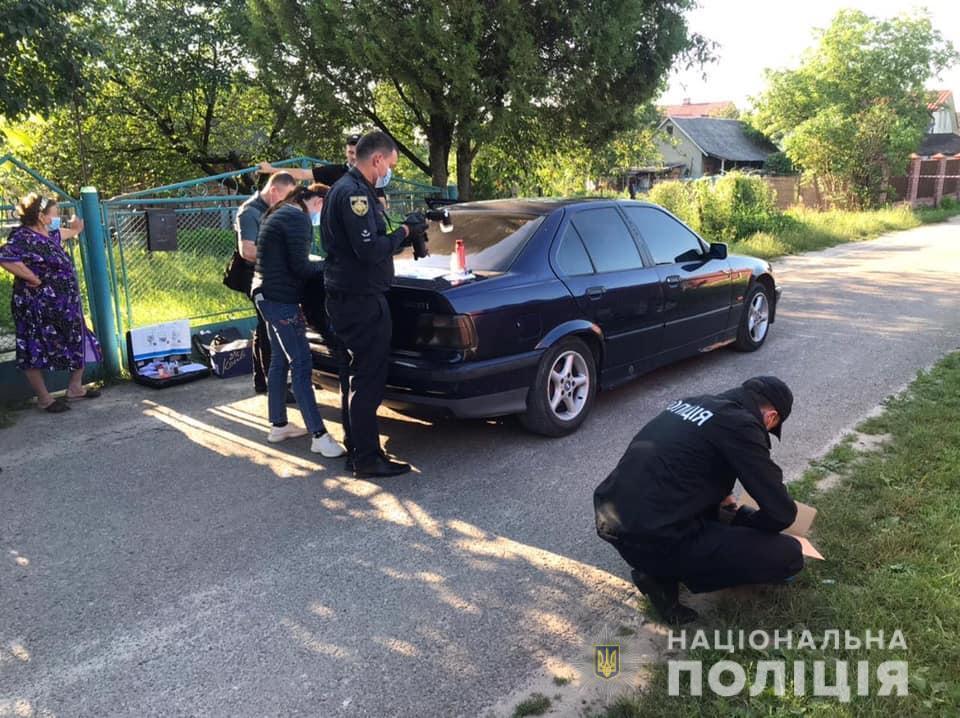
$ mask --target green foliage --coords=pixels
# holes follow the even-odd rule
[[[84,62],[96,54],[97,46],[82,30],[90,16],[97,12],[98,3],[87,0],[0,0],[0,64],[3,68],[0,78],[0,115],[10,118],[21,117],[37,112],[44,112],[59,104],[71,102],[85,87],[86,79],[78,70]]]
[[[550,699],[541,693],[533,693],[530,697],[520,702],[516,707],[511,718],[524,718],[527,716],[538,716],[543,715],[550,709],[551,703]]]
[[[74,95],[77,101],[53,107],[47,114],[1,125],[8,150],[73,193],[84,183],[95,183],[104,195],[245,167],[258,160],[289,155],[295,151],[339,157],[341,150],[340,130],[325,132],[326,123],[338,125],[342,115],[304,105],[302,114],[295,110],[303,77],[288,72],[259,72],[234,24],[243,25],[243,4],[237,0],[216,3],[211,0],[100,0],[100,13],[78,19],[77,31],[99,48],[96,58],[75,57],[76,71],[84,77],[84,90]],[[273,58],[269,68],[281,71],[282,58]],[[328,144],[311,138],[329,137]]]
[[[401,150],[413,164],[429,174],[436,186],[446,185],[451,153],[455,153],[460,194],[465,198],[472,196],[472,163],[484,146],[501,142],[507,147],[533,123],[549,129],[548,137],[593,148],[603,146],[615,133],[636,127],[634,109],[657,93],[671,64],[678,58],[704,59],[708,53],[707,41],[688,31],[683,14],[693,6],[691,0],[652,0],[646,3],[618,0],[579,3],[549,2],[448,3],[442,0],[415,3],[369,0],[348,3],[294,0],[250,0],[253,36],[262,53],[279,54],[302,65],[306,96],[335,100],[357,116],[400,137],[413,126],[429,145],[428,159],[403,140]],[[391,107],[379,90],[387,85],[402,105],[399,120],[390,118]]]
[[[780,176],[793,175],[798,172],[789,157],[785,152],[779,151],[768,156],[764,163],[763,168],[764,173],[769,175]]]
[[[890,176],[904,171],[909,154],[916,149],[928,122],[925,82],[958,59],[956,49],[934,28],[928,14],[907,15],[882,21],[858,11],[840,10],[829,27],[820,33],[817,46],[810,49],[797,69],[767,71],[768,87],[758,100],[754,121],[758,127],[782,145],[793,164],[820,177],[832,201],[852,207],[875,206],[882,198]]]
[[[749,236],[755,232],[776,229],[781,221],[781,215],[777,209],[775,192],[762,178],[732,172],[718,178],[705,178],[690,182],[672,181],[657,183],[651,190],[649,195],[650,201],[665,207],[710,240],[730,242]]]
[[[834,210],[826,212],[795,208],[783,213],[777,209],[775,192],[762,178],[735,173],[730,173],[717,179],[706,178],[694,181],[668,181],[655,184],[647,195],[650,201],[667,209],[709,240],[730,243],[733,251],[769,259],[783,255],[816,250],[842,243],[874,238],[886,232],[914,228],[924,223],[940,221],[960,213],[960,206],[913,210],[904,206],[867,211]]]

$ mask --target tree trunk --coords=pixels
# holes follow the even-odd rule
[[[473,199],[472,190],[472,163],[475,157],[477,149],[475,147],[471,149],[469,139],[459,139],[457,146],[457,173],[458,199],[461,201],[469,201]]]
[[[426,129],[429,148],[429,160],[431,177],[433,186],[446,188],[449,174],[448,170],[449,156],[452,143],[452,124],[445,118],[431,115],[430,124]]]

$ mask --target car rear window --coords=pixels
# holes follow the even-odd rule
[[[442,232],[438,222],[430,222],[428,233],[428,249],[431,255],[417,262],[422,267],[449,268],[450,256],[454,249],[457,238],[464,240],[467,257],[467,266],[471,271],[492,272],[504,272],[508,270],[528,240],[542,223],[545,217],[525,214],[500,213],[488,211],[457,211],[453,208],[450,213],[453,226],[453,232]],[[407,248],[395,259],[400,260],[413,260],[412,248]]]

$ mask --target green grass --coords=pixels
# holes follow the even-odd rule
[[[817,642],[817,649],[746,651],[734,655],[711,649],[690,650],[686,658],[704,661],[704,696],[668,696],[666,666],[656,666],[646,692],[621,699],[605,711],[606,718],[697,716],[814,716],[818,718],[856,716],[960,716],[960,429],[960,354],[953,354],[928,373],[921,374],[905,395],[888,401],[885,413],[862,424],[861,432],[891,435],[892,440],[876,453],[858,455],[848,437],[790,487],[793,495],[819,508],[813,539],[828,560],[810,563],[793,586],[764,588],[723,598],[703,622],[704,631],[722,630],[811,631],[818,638],[833,628],[863,637],[865,630],[882,630],[888,639],[897,628],[904,633],[908,650],[838,651]],[[751,698],[748,690],[729,698],[716,697],[707,689],[706,672],[718,660],[733,660],[745,667],[750,688],[758,660],[787,660],[787,691],[781,698],[769,690]],[[856,661],[869,660],[874,669],[884,660],[906,660],[909,665],[909,696],[878,697],[875,673],[871,679],[869,697],[856,696]],[[827,661],[829,678],[835,660],[847,660],[851,668],[851,703],[812,696],[812,665],[815,660]],[[792,683],[792,662],[804,661],[807,673],[807,695],[795,696]],[[837,487],[818,494],[815,481],[830,472],[845,477]]]
[[[535,716],[544,715],[549,709],[551,705],[550,699],[546,696],[540,693],[533,693],[532,695],[518,704],[514,710],[511,718],[523,718],[526,716]]]
[[[960,214],[960,207],[950,206],[939,209],[895,207],[859,212],[834,210],[822,212],[800,209],[793,209],[786,212],[776,228],[756,233],[745,239],[733,243],[730,248],[732,252],[746,254],[771,259],[786,255],[819,250],[840,244],[872,239],[888,232],[911,229],[925,224],[939,222]]]

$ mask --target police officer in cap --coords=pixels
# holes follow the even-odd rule
[[[639,431],[612,473],[594,491],[595,522],[599,536],[613,545],[631,567],[631,579],[665,620],[682,624],[696,619],[698,614],[678,601],[678,583],[682,583],[695,594],[743,584],[779,583],[798,573],[804,565],[800,542],[780,532],[794,521],[797,508],[783,484],[782,471],[770,457],[770,434],[780,437],[782,425],[792,411],[793,395],[785,383],[774,376],[760,376],[722,394],[698,396],[675,401]],[[731,492],[738,478],[760,508],[737,507]]]
[[[324,275],[327,311],[333,331],[349,352],[349,396],[343,396],[349,421],[348,463],[357,477],[395,476],[411,470],[408,464],[391,460],[380,448],[377,410],[384,396],[392,330],[391,312],[385,296],[394,278],[393,256],[410,243],[411,238],[426,231],[426,220],[421,213],[411,213],[397,230],[388,233],[382,211],[377,208],[376,185],[391,174],[398,159],[396,144],[387,134],[377,131],[363,136],[357,144],[355,166],[335,184],[326,197],[321,218],[323,244],[326,255]]]

